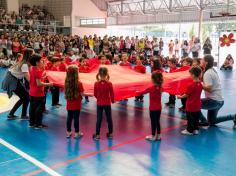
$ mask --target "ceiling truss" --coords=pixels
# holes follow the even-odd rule
[[[216,9],[221,9],[223,10],[227,8],[227,0],[129,0],[111,1],[107,0],[107,13],[108,17],[123,16],[131,15],[144,14],[170,13],[176,13],[190,11],[198,11],[202,9],[202,10],[209,11]],[[229,4],[230,7],[235,8],[236,4],[236,0],[228,0]]]

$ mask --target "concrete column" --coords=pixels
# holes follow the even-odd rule
[[[199,19],[198,32],[198,37],[201,41],[202,37],[202,28],[203,14],[203,9],[200,9],[199,14]]]

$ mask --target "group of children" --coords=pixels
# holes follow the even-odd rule
[[[188,122],[186,130],[183,130],[182,133],[187,135],[198,134],[198,124],[201,105],[201,100],[200,98],[202,90],[201,78],[202,70],[199,66],[199,60],[195,59],[194,61],[189,58],[183,59],[183,67],[179,68],[180,69],[175,68],[175,63],[173,59],[168,60],[168,64],[170,68],[170,72],[182,71],[188,69],[193,81],[186,91],[183,95],[178,95],[177,98],[184,100],[183,106],[186,110],[187,118]],[[53,84],[44,81],[46,77],[44,73],[44,61],[41,56],[34,54],[30,59],[30,63],[32,67],[30,71],[30,92],[29,90],[30,98],[30,127],[35,127],[36,129],[48,127],[42,123],[42,116],[45,103],[45,94],[44,87],[56,88]],[[101,55],[99,59],[101,65],[96,78],[97,80],[94,85],[94,95],[97,100],[97,116],[96,131],[92,138],[95,140],[100,140],[100,131],[103,111],[105,111],[108,125],[108,129],[107,138],[111,139],[113,136],[113,124],[112,119],[111,104],[114,103],[114,93],[112,84],[109,80],[108,68],[101,66],[110,63],[105,56]],[[65,98],[67,102],[66,108],[68,112],[67,121],[67,136],[69,139],[72,135],[72,121],[74,121],[74,125],[75,131],[74,138],[79,138],[83,136],[83,134],[79,129],[79,115],[80,115],[82,96],[90,96],[88,95],[84,95],[83,83],[79,81],[79,74],[80,68],[76,65],[72,64],[66,68],[65,93]],[[143,94],[150,93],[150,107],[149,105],[150,113],[152,134],[146,137],[146,139],[152,141],[161,140],[161,128],[160,119],[162,107],[161,98],[162,92],[163,76],[162,74],[164,71],[161,66],[160,60],[157,59],[152,61],[151,65],[152,67],[152,72],[151,79],[153,83],[153,86],[141,92],[137,92],[136,101],[143,101]],[[142,64],[142,57],[137,57],[134,70],[141,73],[146,73],[146,68]],[[118,64],[121,66],[131,67],[131,65],[127,60],[127,54],[122,54],[122,61]],[[60,60],[56,60],[56,65],[52,58],[51,70],[56,71],[59,65],[62,64]],[[85,65],[83,57],[80,61],[82,67]],[[175,100],[175,95],[169,95],[174,97]]]

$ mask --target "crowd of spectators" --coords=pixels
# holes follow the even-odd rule
[[[210,39],[206,40],[202,47],[199,39],[192,37],[188,42],[187,40],[180,42],[176,39],[173,43],[173,39],[169,42],[164,42],[162,38],[153,37],[152,41],[147,37],[143,38],[126,36],[128,37],[119,36],[121,37],[111,36],[113,37],[107,36],[102,37],[95,35],[97,34],[82,37],[75,35],[76,36],[55,35],[41,34],[35,35],[28,33],[21,32],[23,33],[3,33],[0,38],[0,46],[1,60],[8,60],[7,63],[10,63],[16,56],[20,52],[24,50],[24,48],[30,48],[34,49],[36,53],[48,56],[50,54],[57,53],[61,53],[62,56],[69,55],[74,60],[79,59],[82,54],[86,54],[88,58],[92,58],[101,54],[107,55],[111,55],[114,61],[119,60],[121,53],[128,53],[129,57],[129,62],[133,64],[136,60],[136,56],[144,56],[143,64],[147,65],[153,57],[159,57],[162,61],[164,66],[169,58],[175,58],[178,64],[180,63],[182,58],[186,57],[191,56],[195,58],[199,57],[201,50],[205,54],[211,54],[212,45]],[[164,47],[168,48],[168,53],[163,51]]]
[[[0,29],[17,30],[23,31],[24,30],[28,31],[30,30],[34,30],[36,29],[38,25],[49,25],[55,20],[53,15],[47,11],[45,7],[37,6],[35,6],[31,7],[25,4],[23,4],[20,9],[19,12],[19,13],[12,11],[14,12],[7,12],[6,9],[4,9],[0,8]]]

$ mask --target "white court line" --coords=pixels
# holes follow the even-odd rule
[[[17,154],[21,156],[27,160],[32,163],[36,166],[40,168],[49,174],[49,175],[54,176],[63,176],[61,175],[50,168],[44,164],[34,158],[22,151],[10,144],[4,140],[0,138],[0,144],[1,144],[9,149],[13,151]]]
[[[18,158],[14,159],[3,162],[0,163],[0,166],[2,166],[11,162],[17,161],[22,159],[24,158]]]

